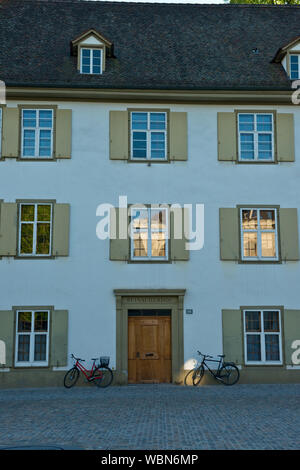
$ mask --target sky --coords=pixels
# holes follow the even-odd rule
[[[192,4],[190,3],[197,4],[201,4],[224,3],[224,1],[222,0],[137,0],[137,3],[145,2],[146,3],[183,3]],[[135,0],[105,0],[108,1],[112,1],[131,2],[135,2]],[[99,0],[92,0],[95,1],[101,1]]]

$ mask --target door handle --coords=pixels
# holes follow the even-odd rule
[[[136,354],[137,359],[138,358],[140,357],[140,353],[138,351]]]
[[[146,353],[145,355],[146,357],[150,357],[154,356],[154,353]]]

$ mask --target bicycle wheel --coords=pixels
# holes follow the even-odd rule
[[[75,367],[71,368],[66,374],[64,378],[64,385],[66,388],[70,388],[75,385],[79,377],[79,370]]]
[[[202,364],[201,366],[196,369],[193,369],[190,371],[188,373],[185,377],[184,383],[186,384],[184,385],[191,385],[193,384],[195,386],[199,385],[200,381],[201,381],[204,374],[204,368]]]
[[[226,385],[233,385],[237,383],[239,379],[240,375],[239,370],[235,364],[231,363],[224,363],[224,364],[220,370],[219,374],[219,378],[225,386]]]
[[[107,367],[98,367],[95,371],[91,380],[97,387],[102,388],[108,387],[111,383],[113,379],[113,373],[111,369]]]

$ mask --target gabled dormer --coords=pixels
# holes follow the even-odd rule
[[[82,74],[92,74],[101,75],[105,70],[107,57],[113,57],[113,44],[98,32],[94,29],[90,29],[72,41],[71,42],[71,54],[77,56],[77,69]]]
[[[291,80],[295,80],[300,79],[300,35],[292,41],[287,44],[278,50],[273,60],[273,62],[277,63],[281,63]]]

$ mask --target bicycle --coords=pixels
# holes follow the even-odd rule
[[[221,358],[219,360],[213,359],[213,356],[203,354],[199,351],[196,352],[203,358],[201,362],[197,361],[195,368],[188,372],[185,378],[185,385],[188,385],[188,378],[192,378],[193,385],[195,386],[199,385],[204,375],[204,365],[214,378],[219,381],[225,385],[233,385],[237,383],[239,379],[240,375],[239,370],[235,364],[231,362],[224,362],[225,355],[217,355]],[[207,362],[214,362],[218,363],[218,368],[216,372],[210,369]]]
[[[86,369],[80,362],[85,362],[85,360],[78,358],[71,354],[72,359],[76,360],[73,367],[67,372],[64,378],[64,385],[66,388],[70,388],[74,386],[79,378],[80,372],[82,372],[86,378],[87,382],[93,382],[97,387],[102,388],[108,387],[111,383],[113,379],[113,374],[112,370],[108,367],[109,363],[109,357],[100,357],[100,362],[97,366],[95,361],[99,358],[92,358],[93,364],[90,370]]]

